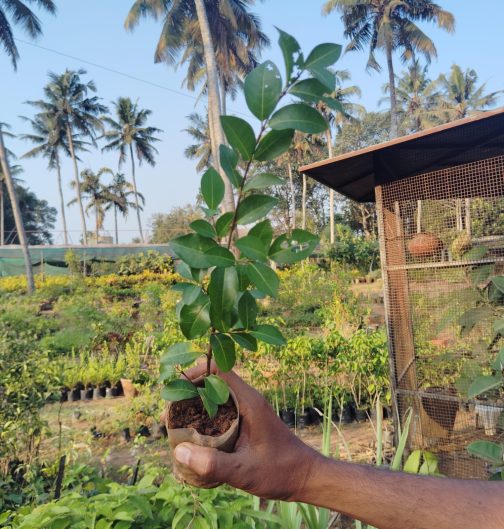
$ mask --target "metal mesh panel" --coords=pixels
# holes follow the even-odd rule
[[[480,291],[492,275],[504,275],[504,155],[404,179],[377,187],[376,194],[385,287],[385,297],[395,400],[400,416],[411,406],[415,412],[410,433],[410,448],[422,448],[439,454],[441,472],[447,475],[468,478],[486,477],[485,464],[469,456],[465,447],[477,438],[504,442],[503,415],[495,428],[489,426],[485,410],[476,402],[468,402],[466,396],[469,382],[479,368],[488,366],[498,345],[492,326],[490,310],[482,312],[477,324],[464,326],[464,319],[474,308],[482,306]]]

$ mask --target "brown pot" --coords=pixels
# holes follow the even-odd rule
[[[443,245],[440,239],[435,235],[431,233],[418,233],[407,243],[407,247],[410,254],[415,257],[433,257],[443,249]]]
[[[125,379],[121,378],[120,380],[123,391],[125,397],[130,398],[136,397],[138,395],[138,391],[133,384],[132,380],[130,379]]]
[[[180,444],[184,442],[189,442],[200,446],[212,448],[229,453],[233,451],[239,432],[239,405],[235,395],[230,388],[230,394],[237,410],[237,417],[226,432],[219,436],[202,435],[193,428],[169,428],[169,423],[172,403],[168,401],[164,418],[170,447],[172,451]],[[173,469],[175,477],[182,482],[188,481],[193,484],[198,485],[200,481],[197,475],[185,467],[181,465],[173,457]]]

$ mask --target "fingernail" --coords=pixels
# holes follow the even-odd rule
[[[191,450],[187,447],[182,445],[178,445],[174,451],[174,455],[178,462],[184,464],[184,465],[188,465],[190,460],[191,454]]]

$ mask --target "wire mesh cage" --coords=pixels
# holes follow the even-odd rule
[[[504,274],[504,156],[497,156],[402,179],[377,186],[375,190],[385,291],[385,298],[395,402],[401,418],[410,406],[414,411],[409,441],[411,449],[424,449],[437,453],[440,471],[446,475],[465,478],[483,478],[487,476],[485,463],[470,456],[466,448],[472,441],[483,439],[504,442],[504,406],[497,391],[486,395],[486,401],[469,400],[467,396],[470,383],[477,374],[485,373],[502,343],[495,321],[504,316],[504,295],[492,282],[493,277]]]

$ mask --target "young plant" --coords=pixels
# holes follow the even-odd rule
[[[248,74],[244,82],[244,94],[249,111],[260,121],[257,135],[249,122],[234,116],[221,116],[221,123],[229,145],[220,145],[220,166],[236,192],[236,206],[234,211],[220,211],[224,194],[224,181],[216,168],[210,167],[201,178],[201,194],[207,206],[203,208],[205,219],[194,220],[190,226],[194,233],[171,240],[171,249],[180,261],[176,270],[187,281],[174,286],[183,296],[177,307],[180,329],[189,341],[173,345],[161,359],[161,380],[166,382],[161,394],[166,400],[177,401],[199,396],[210,416],[215,416],[218,406],[228,401],[229,391],[222,379],[209,373],[212,359],[224,373],[235,366],[238,348],[256,351],[258,341],[280,346],[286,342],[277,327],[257,322],[258,307],[257,299],[278,294],[279,278],[269,264],[271,260],[280,265],[291,264],[311,256],[318,243],[317,236],[300,229],[274,237],[273,225],[266,217],[277,203],[277,199],[262,191],[270,187],[282,185],[283,181],[275,175],[260,170],[260,163],[276,159],[289,149],[296,130],[309,134],[321,134],[329,125],[314,107],[321,100],[337,111],[341,110],[340,103],[328,96],[335,88],[335,76],[328,68],[337,61],[341,53],[341,46],[327,43],[316,46],[305,59],[298,43],[293,37],[279,30],[279,42],[285,61],[285,83],[277,66],[272,61],[266,61]],[[206,355],[207,373],[203,387],[196,387],[187,377],[173,380],[174,373],[184,374],[183,369],[202,355]],[[287,95],[298,100],[278,107]],[[246,235],[240,236],[244,226],[251,226]]]

